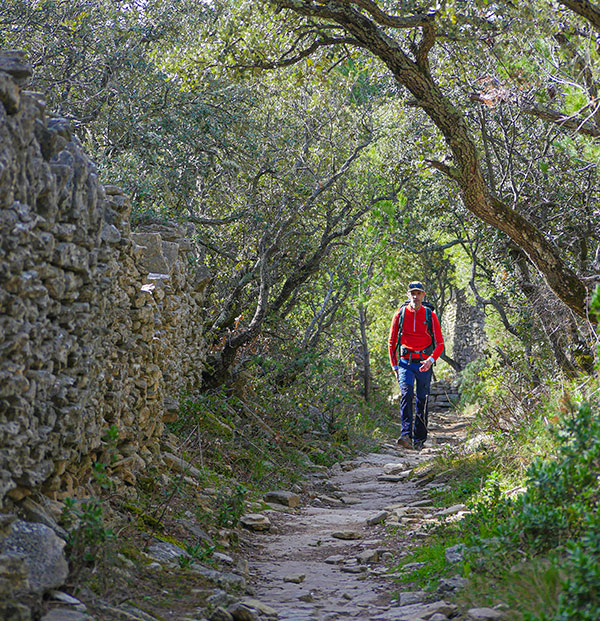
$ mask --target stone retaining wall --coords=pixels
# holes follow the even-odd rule
[[[64,119],[47,119],[43,97],[20,89],[29,72],[21,54],[0,52],[0,506],[40,490],[56,500],[73,494],[87,482],[94,462],[112,459],[115,474],[128,483],[151,459],[161,433],[164,414],[176,410],[180,392],[198,390],[205,352],[201,326],[202,306],[207,279],[206,272],[193,266],[194,252],[183,230],[176,227],[150,227],[138,234],[130,232],[128,198],[117,188],[100,184],[97,172]],[[119,436],[109,455],[102,435],[113,425]]]
[[[472,305],[467,299],[466,290],[455,288],[451,299],[445,310],[442,325],[447,354],[457,362],[462,370],[469,363],[481,357],[487,345],[487,339],[485,329],[485,312],[482,306],[476,304]]]

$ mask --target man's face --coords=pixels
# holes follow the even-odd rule
[[[425,296],[425,292],[420,290],[414,290],[408,291],[408,296],[410,303],[411,307],[418,310],[421,306]]]

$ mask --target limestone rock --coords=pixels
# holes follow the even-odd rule
[[[79,600],[75,598],[68,594],[61,591],[54,590],[50,592],[51,599],[72,606],[74,610],[81,612],[86,612],[86,606]]]
[[[233,616],[225,609],[220,606],[218,606],[212,613],[209,618],[209,621],[233,621]]]
[[[425,601],[427,594],[425,591],[419,590],[421,591],[412,591],[400,592],[398,596],[399,603],[401,607],[404,606],[421,603]]]
[[[378,562],[380,558],[380,554],[379,550],[365,550],[357,555],[357,560],[361,563],[365,564],[366,563],[374,563]]]
[[[213,606],[225,608],[230,605],[236,602],[237,598],[223,590],[219,589],[207,598],[207,603]]]
[[[383,522],[389,517],[390,513],[384,510],[379,512],[373,516],[367,519],[367,525],[371,526],[379,524]]]
[[[208,568],[205,567],[197,563],[191,565],[191,570],[202,576],[214,584],[222,589],[233,590],[246,588],[246,582],[244,577],[232,572],[223,572]]]
[[[301,583],[305,580],[306,576],[306,574],[300,573],[296,574],[291,574],[284,577],[284,582],[300,584]]]
[[[149,233],[132,233],[132,239],[136,244],[142,248],[142,266],[145,271],[149,273],[170,274],[170,267],[168,262],[163,253],[162,239],[159,233],[147,232]]]
[[[10,75],[16,82],[21,82],[32,75],[32,69],[26,58],[25,52],[18,50],[0,50],[0,70]]]
[[[245,514],[240,518],[240,522],[242,526],[250,530],[257,531],[265,531],[271,529],[271,523],[269,519],[263,514],[258,514],[252,513],[250,514]]]
[[[164,450],[161,455],[166,464],[178,472],[188,474],[198,479],[202,478],[201,472],[194,466],[183,459]]]
[[[4,514],[0,513],[0,540],[7,536],[11,530],[11,526],[17,518],[17,516],[13,514]]]
[[[286,491],[272,491],[264,494],[264,499],[267,503],[271,502],[276,503],[287,506],[291,508],[299,507],[300,503],[300,497],[296,494],[292,492]]]
[[[347,573],[354,574],[358,574],[362,573],[366,571],[366,567],[357,565],[344,565],[340,568],[342,572]]]
[[[232,616],[235,621],[270,621],[278,618],[278,613],[271,607],[257,600],[247,598],[229,607],[228,611]]]
[[[6,601],[0,600],[0,618],[4,621],[32,621],[31,609],[26,605],[12,601]]]
[[[436,513],[436,517],[443,517],[455,514],[459,512],[467,509],[467,506],[463,504],[458,504],[446,508]]]
[[[448,593],[453,593],[461,589],[465,588],[469,581],[468,579],[458,575],[456,575],[449,578],[441,578],[438,587],[437,592],[441,595]]]
[[[21,557],[25,559],[28,567],[28,580],[30,590],[36,593],[61,586],[65,581],[68,575],[68,565],[64,553],[65,540],[61,539],[46,525],[25,522],[18,520],[11,525],[10,533],[0,544],[0,552],[10,556]]]
[[[377,476],[377,480],[380,481],[384,482],[397,483],[403,481],[408,475],[407,476],[401,475],[384,475],[386,474]]]
[[[337,531],[330,533],[333,538],[345,540],[357,540],[363,538],[363,534],[360,532],[352,530],[346,530],[342,531]]]
[[[424,619],[429,619],[436,614],[443,615],[447,618],[454,614],[457,610],[457,606],[441,601],[430,603],[416,603],[390,609],[388,613],[372,617],[373,620],[387,620],[391,618],[406,621],[418,621]]]
[[[492,608],[484,607],[479,608],[473,608],[468,610],[466,617],[468,621],[489,621],[505,619],[506,617],[503,612]]]
[[[0,65],[0,102],[3,104],[7,114],[11,115],[16,113],[19,109],[20,105],[20,90],[17,84],[3,72]]]
[[[41,497],[40,502],[35,501],[33,498],[27,497],[21,503],[19,508],[22,515],[24,515],[27,521],[44,524],[50,528],[60,537],[66,540],[68,534],[57,522],[49,506],[51,502],[49,499]],[[58,502],[56,504],[60,506]]]
[[[445,558],[447,563],[454,563],[462,561],[464,557],[465,548],[465,544],[459,544],[446,548],[445,553]]]
[[[276,610],[260,601],[255,599],[249,598],[244,598],[241,603],[258,611],[261,616],[269,618],[277,618],[278,614]]]
[[[24,558],[17,556],[5,554],[0,554],[0,600],[7,599],[20,592],[24,592],[29,590],[28,572],[28,567]]]
[[[410,464],[407,462],[401,462],[399,463],[389,463],[384,465],[383,468],[384,474],[388,475],[392,475],[401,473],[410,469]]]
[[[167,562],[176,560],[182,556],[187,556],[186,550],[170,542],[161,542],[155,543],[149,546],[147,552],[150,557],[160,562]]]

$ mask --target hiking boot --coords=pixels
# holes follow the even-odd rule
[[[421,451],[424,447],[424,441],[415,441],[413,445],[414,450],[419,451]]]
[[[397,444],[400,448],[401,447],[408,449],[413,449],[413,444],[411,439],[407,436],[403,436],[399,438],[398,437]]]

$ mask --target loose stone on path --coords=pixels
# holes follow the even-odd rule
[[[240,519],[240,524],[246,528],[250,530],[257,531],[265,531],[271,529],[271,523],[268,517],[262,514],[244,514]]]
[[[367,525],[372,526],[379,524],[383,522],[389,517],[390,513],[384,510],[367,519]]]
[[[292,492],[286,491],[271,491],[264,495],[265,502],[270,503],[274,503],[286,506],[292,508],[298,507],[300,504],[300,496]]]
[[[331,533],[331,537],[338,539],[347,540],[355,540],[362,539],[363,535],[360,531],[336,531]]]

